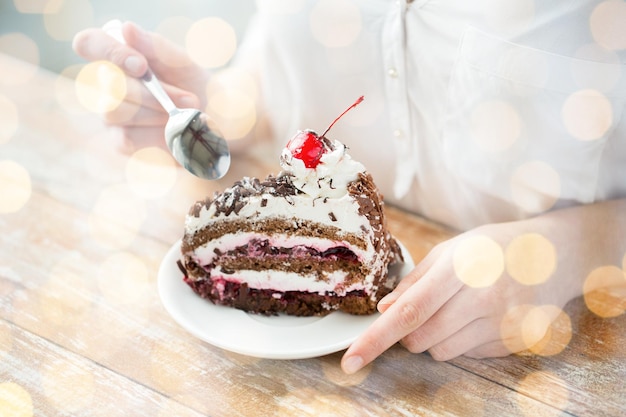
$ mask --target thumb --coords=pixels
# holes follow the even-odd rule
[[[195,64],[183,48],[157,33],[146,31],[133,22],[125,22],[122,27],[124,37],[128,45],[134,48],[144,56],[155,75],[163,82],[198,94],[204,87],[206,80],[205,70]]]

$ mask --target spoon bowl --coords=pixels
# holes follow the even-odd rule
[[[176,109],[169,114],[170,117],[165,127],[165,137],[167,145],[175,159],[187,170],[198,177],[211,180],[223,177],[229,169],[231,160],[228,145],[215,127],[211,126],[213,122],[206,114],[194,109]]]
[[[223,177],[229,169],[231,160],[228,144],[210,118],[204,113],[196,109],[179,109],[175,105],[151,70],[149,68],[141,79],[144,84],[162,106],[168,112],[169,118],[165,128],[165,141],[176,161],[191,173],[203,179],[214,180]],[[112,20],[103,26],[103,31],[121,43],[126,43],[122,33],[122,22],[118,20]]]

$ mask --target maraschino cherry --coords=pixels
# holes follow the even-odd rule
[[[321,139],[343,115],[363,101],[364,97],[361,96],[349,107],[334,120],[327,128],[322,135],[318,136],[315,132],[310,130],[300,131],[288,142],[286,146],[295,158],[302,160],[306,168],[315,168],[318,164],[325,151],[324,143]]]

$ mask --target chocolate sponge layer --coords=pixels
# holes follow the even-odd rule
[[[298,316],[324,316],[332,311],[339,310],[352,314],[361,315],[373,314],[376,310],[376,301],[388,293],[388,289],[379,290],[374,300],[368,295],[361,291],[354,291],[342,296],[331,293],[323,294],[291,291],[283,292],[270,290],[249,289],[245,283],[241,284],[229,281],[204,279],[196,281],[186,280],[187,284],[200,296],[216,304],[235,308],[253,313],[268,315],[274,315],[281,313]]]

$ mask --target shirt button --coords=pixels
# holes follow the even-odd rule
[[[389,68],[387,72],[388,76],[392,78],[397,78],[398,76],[398,72],[396,68],[394,67],[390,68]]]
[[[395,129],[393,132],[394,137],[397,139],[402,139],[404,138],[404,134],[403,130],[399,129]]]

